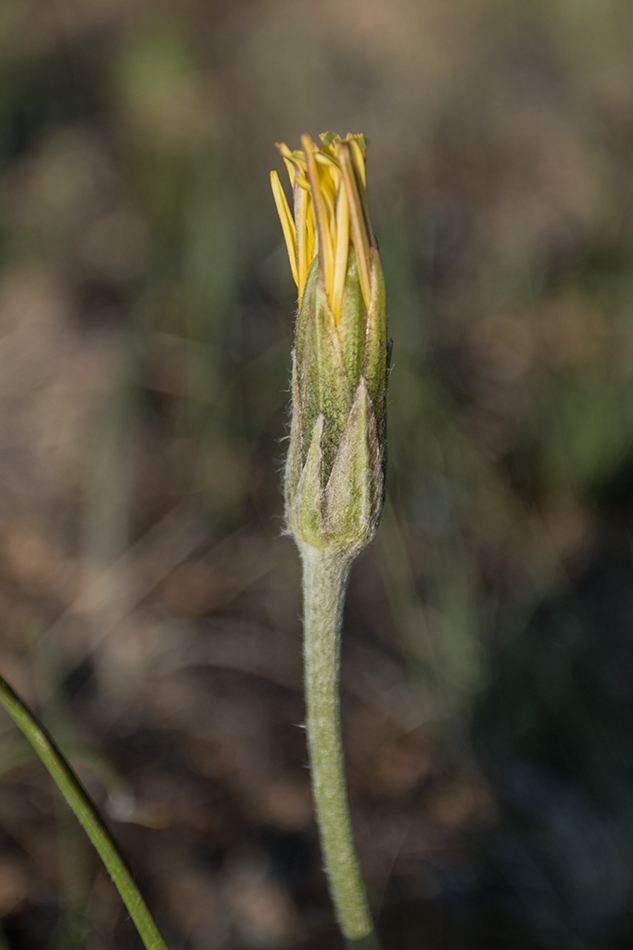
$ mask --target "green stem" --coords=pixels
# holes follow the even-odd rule
[[[10,716],[25,735],[39,756],[99,854],[120,894],[137,928],[146,950],[168,950],[122,856],[113,838],[77,777],[46,729],[4,679],[0,678],[0,702]]]
[[[321,552],[305,547],[302,551],[304,596],[304,652],[306,708],[306,724],[314,801],[330,891],[339,924],[349,946],[355,950],[378,950],[379,946],[368,904],[355,846],[349,810],[341,736],[339,698],[340,634],[344,601],[351,561],[326,551]]]

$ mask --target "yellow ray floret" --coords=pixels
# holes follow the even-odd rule
[[[284,159],[293,191],[294,219],[276,172],[271,172],[271,184],[289,255],[293,276],[298,288],[299,304],[302,297],[309,269],[315,256],[319,257],[319,270],[335,320],[339,321],[347,271],[350,243],[355,249],[360,283],[365,306],[369,307],[371,287],[371,248],[374,244],[369,215],[366,185],[366,147],[363,135],[348,135],[343,141],[336,133],[329,132],[320,136],[322,144],[318,147],[307,134],[301,137],[302,149],[293,152],[283,143],[277,145]]]
[[[272,188],[275,202],[280,219],[285,240],[289,256],[293,276],[296,283],[299,281],[296,256],[296,243],[297,245],[295,223],[292,216],[284,193],[278,175],[277,171],[271,171],[270,175]]]

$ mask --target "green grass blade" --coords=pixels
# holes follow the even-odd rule
[[[32,745],[99,854],[122,898],[137,928],[146,950],[169,950],[161,936],[146,904],[113,838],[94,805],[67,761],[46,729],[4,679],[0,676],[0,703]]]

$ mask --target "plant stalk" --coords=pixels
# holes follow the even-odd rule
[[[330,891],[338,922],[350,948],[354,950],[380,950],[369,907],[354,840],[347,794],[340,719],[339,682],[340,660],[340,637],[344,601],[352,559],[329,550],[318,551],[310,547],[302,547],[304,603],[304,665],[306,708],[306,724],[313,794],[320,837]]]
[[[168,950],[160,934],[148,908],[113,838],[100,815],[69,764],[46,729],[5,680],[0,677],[0,703],[29,741],[44,764],[78,820],[83,827],[106,867],[135,924],[146,950]]]

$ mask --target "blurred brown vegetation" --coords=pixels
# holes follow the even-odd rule
[[[394,354],[390,393],[389,497],[378,539],[354,569],[346,615],[342,699],[353,809],[363,863],[387,948],[614,948],[633,935],[633,604],[631,560],[633,457],[633,7],[625,0],[313,0],[187,0],[1,0],[0,25],[0,670],[48,722],[110,821],[172,949],[337,947],[312,815],[302,721],[299,574],[296,553],[282,533],[279,467],[283,457],[294,292],[267,176],[280,163],[272,143],[327,130],[364,132],[370,141],[370,198],[386,274]],[[134,948],[140,945],[103,870],[14,728],[0,722],[0,909],[6,950]]]

